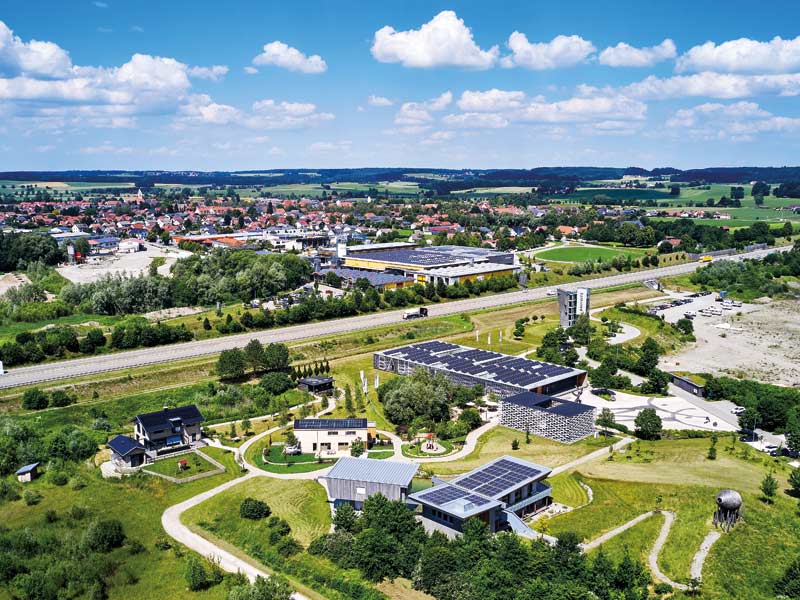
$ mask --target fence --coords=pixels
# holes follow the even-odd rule
[[[217,469],[184,478],[178,478],[163,474],[143,468],[142,471],[155,476],[160,477],[174,483],[179,484],[187,483],[226,472],[226,467],[206,454],[198,450],[190,450],[183,452],[179,452],[169,455],[169,458],[180,455],[190,453],[195,453],[215,466]]]

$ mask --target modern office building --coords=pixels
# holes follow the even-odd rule
[[[372,355],[374,368],[403,375],[411,374],[417,368],[443,373],[452,383],[469,386],[480,385],[488,392],[504,398],[528,391],[551,395],[566,392],[584,384],[587,372],[578,369],[440,341],[429,341],[376,352]]]
[[[361,510],[364,501],[370,496],[379,493],[391,500],[406,501],[412,480],[418,469],[418,463],[350,457],[345,456],[339,459],[327,474],[318,480],[325,485],[328,495],[328,500],[336,507],[344,503],[351,503],[356,510]]]
[[[528,537],[533,537],[533,533],[520,517],[540,511],[551,503],[551,486],[544,481],[551,472],[550,468],[510,456],[503,456],[484,465],[448,481],[443,481],[433,477],[433,488],[411,494],[409,498],[422,506],[422,520],[428,529],[434,528],[452,536],[461,532],[465,521],[470,518],[478,518],[487,524],[492,533],[507,530],[511,530]]]
[[[595,410],[592,406],[531,392],[525,392],[499,400],[500,425],[564,443],[572,443],[594,434]]]
[[[356,439],[363,442],[366,448],[376,436],[376,428],[375,423],[363,418],[347,418],[343,419],[325,418],[308,418],[294,420],[294,434],[298,441],[302,452],[316,454],[320,456],[344,456],[349,455],[352,444]]]
[[[560,320],[561,327],[566,328],[573,326],[577,320],[579,316],[589,313],[590,307],[590,289],[586,287],[580,287],[574,290],[557,289]]]

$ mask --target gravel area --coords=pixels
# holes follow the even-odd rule
[[[188,257],[192,253],[173,247],[163,247],[145,243],[145,250],[133,253],[120,253],[106,256],[92,257],[91,261],[84,264],[63,266],[57,269],[60,274],[69,280],[76,283],[87,283],[95,281],[104,275],[110,273],[125,273],[135,276],[146,273],[153,258],[162,257],[166,259],[165,264],[158,269],[159,274],[168,276],[170,267],[180,258]]]
[[[660,366],[664,370],[727,375],[787,386],[800,386],[800,371],[796,368],[800,361],[800,300],[780,300],[755,304],[744,304],[731,310],[724,310],[722,316],[698,316],[694,319],[695,335],[698,341],[679,354],[662,358]],[[668,309],[662,312],[668,321],[676,321],[688,310],[697,312],[701,307],[709,305],[721,306],[710,295],[683,306]]]

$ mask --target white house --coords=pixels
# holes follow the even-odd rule
[[[363,418],[329,419],[322,418],[320,419],[311,418],[307,419],[298,419],[294,421],[294,434],[297,439],[302,453],[313,453],[319,456],[342,456],[349,455],[352,444],[356,440],[362,441],[366,448],[376,436],[376,424]]]

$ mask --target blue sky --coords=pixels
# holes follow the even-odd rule
[[[755,4],[743,1],[601,2],[252,2],[89,0],[5,0],[0,14],[0,170],[123,169],[232,170],[299,167],[417,166],[421,167],[526,168],[545,165],[662,166],[797,165],[800,152],[800,3],[776,1]]]

